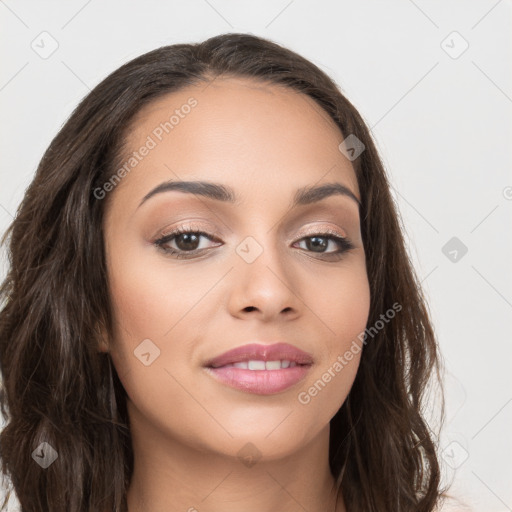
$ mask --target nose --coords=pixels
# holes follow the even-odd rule
[[[281,319],[292,320],[300,314],[302,302],[299,295],[300,279],[290,264],[284,261],[285,255],[269,244],[261,244],[261,253],[252,261],[243,257],[243,252],[235,254],[235,267],[231,273],[231,284],[229,302],[229,310],[233,316],[241,318],[255,317],[264,322]]]

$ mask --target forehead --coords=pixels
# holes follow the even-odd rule
[[[258,193],[281,192],[325,181],[340,181],[359,196],[358,184],[353,167],[338,149],[345,136],[326,112],[310,97],[289,88],[258,82],[244,78],[217,78],[209,83],[202,83],[162,96],[142,109],[132,121],[125,140],[123,162],[151,140],[152,148],[122,182],[120,188],[127,188],[126,192],[140,198],[153,186],[165,180],[204,179],[228,184],[238,192],[241,198],[257,197]]]

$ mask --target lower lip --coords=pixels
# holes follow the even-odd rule
[[[229,386],[246,392],[263,395],[268,395],[281,392],[291,387],[299,382],[304,378],[312,365],[298,365],[294,367],[276,370],[252,370],[230,367],[221,367],[217,368],[207,367],[208,373],[221,382]]]

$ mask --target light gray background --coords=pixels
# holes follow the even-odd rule
[[[411,256],[424,285],[446,365],[447,421],[440,443],[444,450],[445,479],[453,481],[452,492],[468,506],[467,510],[493,512],[512,510],[512,393],[511,378],[512,242],[510,234],[512,211],[511,138],[512,87],[510,31],[512,6],[510,0],[465,1],[343,1],[267,0],[251,1],[206,0],[178,1],[54,1],[0,0],[1,45],[0,96],[2,119],[0,137],[0,234],[8,226],[45,149],[81,98],[104,77],[129,59],[162,45],[198,41],[223,32],[247,32],[270,38],[304,55],[333,77],[369,124],[388,170],[407,233]],[[465,256],[456,246],[441,250],[454,236],[469,249]],[[52,44],[59,44],[55,52],[47,57]],[[5,255],[2,256],[1,278],[5,272]]]

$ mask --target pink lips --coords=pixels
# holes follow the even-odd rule
[[[285,360],[293,361],[299,364],[313,364],[313,359],[311,355],[287,343],[279,343],[271,345],[249,344],[235,348],[220,355],[206,362],[204,366],[213,367],[218,367],[233,363],[252,360],[266,361]]]
[[[264,395],[274,394],[285,390],[302,380],[306,375],[313,363],[313,359],[311,355],[291,345],[284,343],[278,343],[273,345],[250,344],[235,348],[208,361],[205,365],[206,371],[217,380],[231,387],[247,392]],[[250,361],[290,361],[290,366],[277,369],[249,369],[234,367],[233,364]]]

